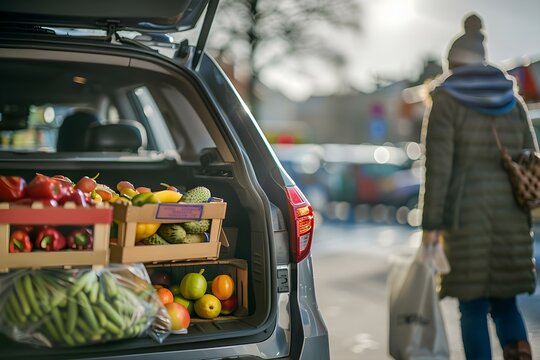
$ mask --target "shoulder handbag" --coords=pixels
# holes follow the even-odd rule
[[[507,171],[513,190],[514,195],[518,204],[525,210],[529,210],[540,207],[540,154],[531,149],[523,149],[515,160],[511,158],[506,149],[501,143],[494,120],[492,118],[492,128],[497,145],[500,151],[501,157],[504,167]]]

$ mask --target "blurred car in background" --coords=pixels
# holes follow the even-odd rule
[[[328,217],[344,220],[384,222],[395,222],[417,226],[417,211],[418,197],[421,179],[420,164],[418,160],[420,156],[420,146],[416,143],[407,143],[402,146],[386,145],[375,145],[363,144],[359,145],[327,144],[323,145],[324,152],[323,161],[323,169],[329,196]]]
[[[421,153],[419,143],[409,142],[398,145],[308,144],[274,144],[273,148],[283,166],[312,204],[315,210],[321,214],[325,220],[390,223],[396,222],[401,224],[418,225],[419,213],[417,207],[421,176],[421,170],[419,160]]]
[[[322,161],[324,150],[322,146],[317,144],[273,144],[272,148],[286,171],[309,200],[314,210],[317,214],[322,215],[329,200],[322,165]],[[316,216],[320,220],[322,216]]]

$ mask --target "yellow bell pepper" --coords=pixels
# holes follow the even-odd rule
[[[154,195],[158,198],[161,203],[176,203],[181,199],[182,195],[182,194],[176,191],[170,190],[162,190],[160,191],[154,192]]]
[[[157,223],[138,223],[136,227],[136,229],[135,242],[140,241],[156,233],[161,224]]]

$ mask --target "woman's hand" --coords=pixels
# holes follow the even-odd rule
[[[426,247],[432,246],[438,244],[440,231],[438,230],[424,230],[422,234],[422,244]]]

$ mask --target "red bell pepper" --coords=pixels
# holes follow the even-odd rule
[[[35,241],[35,248],[47,251],[56,251],[64,249],[66,246],[66,240],[62,233],[53,227],[45,226],[38,231]]]
[[[61,185],[68,187],[73,187],[74,185],[74,184],[71,179],[63,175],[55,175],[51,178],[58,180],[59,181]]]
[[[52,199],[38,199],[24,198],[16,201],[12,203],[14,208],[15,207],[30,207],[34,204],[32,203],[38,202],[42,204],[44,208],[51,207],[58,207],[58,203],[56,200]]]
[[[26,188],[26,195],[31,198],[36,199],[52,199],[57,200],[63,196],[63,188],[59,180],[38,173],[28,184]]]
[[[28,232],[19,229],[12,232],[10,236],[9,247],[9,253],[29,252],[33,251],[32,250],[32,243],[29,236]]]
[[[64,195],[60,198],[59,203],[62,205],[66,203],[67,202],[74,202],[77,206],[81,206],[85,207],[88,206],[85,193],[84,193],[79,189],[77,189],[73,187],[68,187],[64,188]]]
[[[92,232],[89,228],[85,227],[80,228],[76,229],[71,232],[70,233],[67,238],[67,247],[71,249],[78,250],[88,250],[92,249],[93,245],[93,236]]]
[[[26,186],[26,183],[23,177],[17,176],[0,176],[0,201],[13,201],[19,199],[23,197]]]

